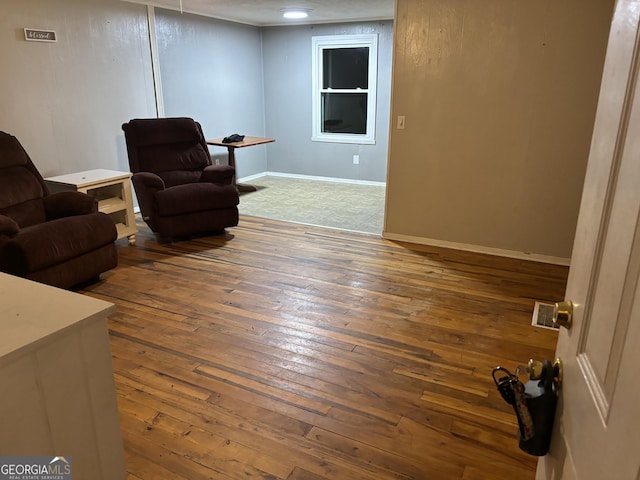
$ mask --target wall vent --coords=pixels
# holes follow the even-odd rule
[[[554,308],[554,304],[538,302],[536,300],[533,312],[532,321],[532,325],[538,327],[551,329],[558,330],[560,326],[554,326],[553,319]]]

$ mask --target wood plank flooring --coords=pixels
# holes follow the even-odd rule
[[[530,358],[553,358],[557,332],[530,326],[534,300],[552,302],[563,298],[568,268],[462,252],[386,241],[374,236],[242,216],[240,226],[227,230],[227,234],[167,244],[158,243],[145,225],[140,224],[135,248],[119,242],[120,266],[80,292],[118,305],[109,324],[114,371],[128,473],[131,480],[185,479],[354,480],[421,479],[441,480],[534,479],[536,459],[517,449],[515,416],[498,395],[490,375],[494,365],[512,368]]]

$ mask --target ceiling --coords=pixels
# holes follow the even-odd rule
[[[393,19],[394,13],[394,0],[125,0],[133,3],[146,4],[157,7],[201,15],[256,26],[273,26],[328,23],[338,23],[358,21],[368,21]],[[308,10],[309,16],[304,20],[287,20],[282,17],[282,9],[296,7]]]

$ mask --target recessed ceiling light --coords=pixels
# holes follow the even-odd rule
[[[307,17],[308,17],[308,11],[303,9],[285,9],[287,10],[283,10],[283,17],[289,19],[303,19]]]

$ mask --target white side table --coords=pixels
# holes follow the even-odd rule
[[[98,210],[110,216],[116,225],[118,233],[118,239],[127,237],[130,245],[135,245],[135,238],[137,231],[133,209],[132,192],[130,178],[132,174],[127,172],[99,169],[45,178],[45,181],[52,193],[56,192],[72,190],[84,193],[94,197],[98,200]]]

